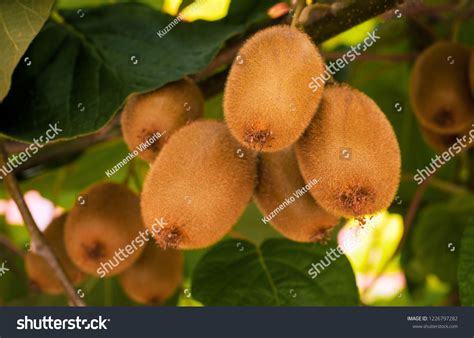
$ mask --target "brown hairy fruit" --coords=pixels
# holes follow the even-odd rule
[[[387,118],[374,101],[361,92],[346,85],[337,85],[327,87],[318,112],[307,130],[296,146],[296,152],[302,174],[306,181],[316,178],[321,180],[315,189],[310,191],[320,205],[329,212],[337,216],[355,217],[371,214],[388,207],[393,199],[399,185],[401,164],[399,145],[393,130]]]
[[[286,26],[275,26],[258,32],[244,44],[232,66],[226,85],[224,93],[224,107],[225,119],[232,133],[240,143],[251,149],[267,152],[273,152],[278,151],[296,142],[310,122],[320,102],[323,91],[322,87],[312,92],[309,86],[313,76],[318,78],[323,72],[324,64],[316,47],[308,36],[297,29]]]
[[[111,183],[98,183],[85,190],[81,195],[85,197],[85,205],[75,205],[72,209],[66,222],[64,238],[67,251],[73,262],[83,271],[93,275],[102,275],[97,270],[101,267],[101,263],[107,264],[108,276],[116,275],[128,268],[137,260],[144,248],[138,246],[132,247],[134,240],[144,228],[140,213],[139,198],[136,194],[123,185]],[[120,251],[124,254],[120,256],[114,254]]]
[[[261,155],[258,167],[258,172],[259,182],[254,195],[255,200],[258,206],[264,215],[270,215],[272,211],[277,209],[282,203],[288,199],[294,198],[293,202],[287,206],[274,217],[270,220],[270,224],[278,231],[286,237],[292,240],[302,242],[309,242],[324,241],[328,236],[333,227],[338,224],[338,217],[331,215],[319,206],[309,192],[297,191],[300,189],[305,189],[307,183],[313,185],[315,181],[305,183],[300,173],[293,147],[274,153],[265,153]],[[310,189],[319,189],[317,184]]]
[[[420,126],[421,133],[426,143],[434,150],[438,153],[442,153],[451,149],[452,156],[459,153],[465,149],[472,147],[473,144],[467,144],[467,139],[463,140],[463,136],[468,135],[469,130],[464,131],[466,132],[455,134],[439,134]],[[466,147],[461,147],[458,142],[458,146],[454,146],[460,139],[462,143],[466,145]]]
[[[159,133],[159,138],[154,142],[147,148],[139,153],[140,158],[152,163],[159,151],[170,136],[170,135],[190,121],[197,119],[203,115],[204,107],[204,99],[200,90],[196,84],[190,79],[184,79],[179,81],[170,83],[161,88],[145,94],[135,94],[129,97],[123,110],[121,118],[122,132],[126,143],[131,150],[137,149],[140,145]]]
[[[153,305],[159,305],[172,296],[182,281],[183,275],[183,256],[181,252],[174,250],[162,250],[154,243],[147,244],[143,253],[139,259],[128,269],[119,276],[120,282],[126,294],[137,303]]]
[[[73,263],[66,253],[63,236],[64,232],[64,226],[66,219],[66,213],[52,220],[44,232],[44,236],[46,241],[64,269],[69,278],[74,285],[78,285],[84,280],[85,276]],[[33,286],[46,293],[51,294],[60,294],[64,292],[61,284],[53,270],[44,258],[30,251],[25,256],[25,266],[27,274]]]
[[[242,151],[241,147],[229,132],[224,123],[210,120],[192,122],[178,131],[170,139],[152,165],[144,183],[141,200],[142,214],[146,226],[152,229],[157,219],[163,221],[158,231],[154,231],[157,242],[162,248],[195,249],[209,246],[221,239],[237,221],[251,199],[256,175],[256,157],[251,151]]]
[[[410,86],[410,101],[418,120],[425,128],[437,133],[446,134],[455,134],[465,131],[474,121],[474,99],[470,93],[468,76],[469,52],[461,45],[450,42],[442,41],[434,44],[428,48],[418,57],[412,70]]]

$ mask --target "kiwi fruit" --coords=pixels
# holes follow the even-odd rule
[[[461,138],[465,135],[467,135],[468,131],[465,131],[465,133],[451,134],[440,134],[430,131],[432,130],[427,129],[422,126],[420,126],[421,133],[426,143],[434,150],[438,153],[442,153],[447,150],[455,144],[458,140],[458,138]],[[467,147],[463,149],[469,148],[473,145],[466,143]],[[459,147],[462,151],[461,147]]]
[[[143,253],[139,259],[128,269],[119,276],[119,280],[126,294],[137,303],[153,305],[159,305],[172,296],[182,281],[183,275],[183,256],[181,252],[172,249],[162,250],[154,243],[147,244]]]
[[[66,219],[66,213],[52,220],[44,232],[44,236],[47,243],[59,261],[71,281],[74,285],[78,285],[84,280],[85,276],[73,263],[66,253],[63,236],[64,232],[64,226]],[[55,295],[63,293],[63,288],[55,273],[46,260],[38,254],[28,251],[25,257],[25,266],[27,274],[33,286],[46,293]]]
[[[287,26],[274,26],[260,31],[248,40],[240,50],[238,56],[232,66],[226,83],[223,102],[225,119],[229,128],[236,139],[245,146],[251,149],[266,152],[276,152],[296,142],[310,122],[322,97],[323,86],[313,92],[309,87],[313,77],[318,77],[323,73],[324,63],[316,47],[311,40],[309,36],[295,28]]]
[[[434,44],[422,52],[416,61],[412,71],[410,83],[410,100],[415,113],[421,125],[435,133],[442,134],[455,134],[465,131],[474,121],[474,100],[469,89],[469,79],[468,75],[469,61],[469,52],[465,47],[452,42],[442,41]]]
[[[317,189],[317,183],[311,182],[305,183],[299,170],[293,146],[279,152],[262,154],[258,166],[258,183],[254,196],[257,205],[265,216],[269,215],[285,201],[289,201],[288,205],[271,218],[270,223],[276,230],[289,239],[300,242],[313,242],[325,240],[334,226],[338,223],[338,217],[331,215],[319,206],[306,188]]]
[[[121,115],[122,132],[126,143],[131,150],[139,150],[139,156],[146,161],[151,162],[155,159],[158,153],[171,134],[190,121],[197,119],[203,115],[204,107],[204,99],[199,87],[191,80],[187,78],[170,83],[161,88],[145,94],[134,94],[129,97]],[[140,145],[149,141],[149,146],[144,149],[139,149]]]
[[[141,207],[145,226],[149,227],[162,219],[165,224],[157,231],[151,227],[158,244],[163,248],[186,249],[194,249],[206,247],[216,242],[224,236],[238,220],[252,196],[256,173],[256,155],[252,152],[242,150],[240,145],[231,135],[223,122],[203,120],[194,122],[182,128],[172,136],[152,165],[144,183],[141,199]]]
[[[66,222],[64,236],[67,253],[75,264],[83,271],[92,275],[98,275],[102,277],[106,274],[112,276],[120,273],[132,265],[138,258],[143,250],[143,246],[136,245],[135,239],[144,228],[140,212],[139,197],[124,185],[112,183],[97,183],[81,193],[85,200],[84,205],[75,205],[70,212]],[[107,272],[101,273],[101,269]]]
[[[395,196],[400,180],[401,161],[399,146],[394,132],[387,118],[374,101],[359,91],[346,85],[336,85],[326,88],[320,107],[313,120],[303,136],[297,143],[296,152],[301,172],[306,182],[316,179],[321,180],[310,192],[323,208],[334,215],[348,217],[358,217],[376,212],[388,207]]]

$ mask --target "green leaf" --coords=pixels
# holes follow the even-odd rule
[[[308,273],[312,263],[317,263],[324,258],[326,250],[337,247],[334,242],[326,246],[296,243],[285,239],[271,239],[266,241],[259,247],[247,241],[241,240],[229,240],[221,242],[209,250],[195,269],[192,282],[192,294],[195,299],[208,306],[341,306],[354,306],[358,304],[358,292],[352,270],[349,262],[345,256],[338,258],[317,276],[313,279]]]
[[[76,12],[79,11],[78,13],[81,15],[79,10],[83,11],[87,8],[94,7],[111,4],[119,2],[119,3],[124,2],[136,2],[145,4],[158,10],[162,8],[164,0],[57,0],[55,7],[61,9],[76,9]]]
[[[461,304],[464,306],[474,306],[474,226],[468,226],[464,234],[461,245],[459,268],[458,274]]]
[[[0,58],[2,62],[0,69],[0,102],[4,99],[7,94],[10,87],[11,77],[15,68],[33,39],[38,33],[49,15],[54,0],[19,0],[15,1],[0,1]],[[24,59],[26,63],[30,60]]]
[[[0,132],[17,139],[31,141],[46,131],[49,124],[58,122],[63,131],[60,135],[61,140],[97,131],[109,121],[130,93],[149,91],[206,67],[228,38],[244,30],[246,22],[238,24],[221,21],[211,23],[202,21],[190,23],[179,22],[164,35],[164,30],[175,18],[138,4],[118,4],[90,9],[82,17],[75,11],[61,12],[65,22],[48,21],[27,52],[32,62],[29,67],[22,64],[15,70],[10,93],[0,107],[2,118]]]
[[[21,185],[22,191],[34,190],[38,190],[42,196],[49,199],[61,207],[68,209],[76,203],[80,192],[96,182],[104,181],[122,183],[133,165],[139,172],[148,170],[149,165],[137,157],[133,159],[108,178],[106,173],[124,159],[125,159],[130,152],[122,139],[102,143],[88,149],[76,160],[62,167],[48,171],[41,175],[22,182]],[[130,180],[129,184],[132,188],[136,188],[135,180]]]
[[[462,234],[466,226],[470,224],[474,224],[474,199],[471,195],[466,197],[453,199],[448,203],[433,204],[426,208],[421,212],[418,220],[413,226],[413,232],[410,237],[409,248],[412,256],[408,265],[409,269],[425,275],[432,273],[443,281],[453,284],[457,282],[459,251],[460,251]]]

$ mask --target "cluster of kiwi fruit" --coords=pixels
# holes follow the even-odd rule
[[[163,251],[154,244],[142,238],[142,243],[134,246],[123,259],[117,258],[116,253],[130,246],[144,228],[140,212],[139,196],[123,184],[107,183],[97,183],[81,193],[87,197],[86,203],[75,205],[70,212],[55,218],[44,232],[45,239],[60,262],[73,285],[77,286],[89,275],[104,277],[118,276],[123,289],[130,298],[137,302],[150,305],[161,304],[177,290],[182,281],[183,257],[181,252],[174,250]],[[43,292],[55,295],[63,292],[60,282],[46,261],[36,253],[29,251],[25,258],[26,271],[32,285]],[[109,264],[103,275],[99,272],[102,264]]]
[[[388,207],[395,196],[400,178],[400,150],[392,127],[376,103],[361,92],[347,85],[335,84],[311,91],[309,85],[313,76],[321,76],[324,70],[324,62],[309,36],[297,29],[287,26],[274,26],[258,32],[242,46],[230,70],[224,92],[223,106],[225,121],[207,120],[199,117],[193,122],[185,112],[174,114],[182,128],[174,129],[152,163],[141,194],[141,209],[145,226],[150,227],[156,218],[164,218],[168,225],[154,237],[161,248],[183,250],[203,248],[213,244],[225,236],[237,221],[253,198],[264,215],[268,215],[297,190],[312,180],[318,180],[318,184],[288,206],[270,221],[273,227],[287,238],[302,242],[312,242],[325,239],[341,217],[362,217]],[[125,140],[135,138],[136,142],[144,142],[143,135],[166,131],[161,127],[146,130],[150,125],[160,126],[167,113],[160,104],[137,111],[137,101],[132,100],[122,118],[123,134],[131,133],[133,124],[133,135],[125,136]],[[183,106],[183,97],[177,97],[171,110]],[[349,160],[341,159],[342,149],[349,149],[351,156]],[[197,111],[202,112],[202,106],[191,106]],[[186,98],[196,104],[203,100]],[[147,131],[136,135],[135,130]],[[183,88],[181,93],[192,92]]]
[[[458,43],[447,41],[438,41],[424,50],[417,58],[412,71],[410,82],[410,101],[420,126],[422,134],[426,142],[436,151],[440,153],[445,151],[456,142],[458,137],[465,135],[473,128],[474,118],[474,51]]]
[[[60,219],[53,237],[54,227],[46,231],[46,238],[63,237],[65,247],[58,248],[57,252],[73,281],[80,282],[84,274],[96,275],[101,262],[109,261],[115,252],[129,244],[143,227],[154,231],[154,240],[135,252],[117,266],[109,275],[118,274],[125,291],[132,299],[144,303],[159,303],[171,295],[181,282],[183,260],[181,250],[204,248],[214,244],[228,234],[253,198],[263,214],[268,215],[297,190],[316,179],[318,183],[269,221],[284,237],[301,242],[323,241],[341,217],[361,217],[389,207],[399,185],[401,160],[397,139],[388,120],[375,102],[358,90],[343,84],[326,85],[313,92],[309,86],[313,76],[321,76],[324,70],[324,62],[309,36],[297,29],[287,26],[274,26],[258,32],[244,44],[232,66],[225,87],[223,104],[225,121],[203,119],[204,99],[197,85],[188,78],[171,83],[150,93],[134,94],[128,98],[121,117],[123,137],[131,150],[158,132],[165,136],[139,156],[151,164],[140,197],[121,184],[99,183],[86,190],[87,202],[84,206],[77,205],[65,216]],[[50,272],[38,274],[39,265],[27,264],[29,275],[37,285],[52,285]],[[164,219],[164,225],[157,233],[153,227],[156,219]],[[56,282],[53,288],[42,287],[46,292],[60,291]],[[341,155],[343,150],[350,151],[350,159]]]

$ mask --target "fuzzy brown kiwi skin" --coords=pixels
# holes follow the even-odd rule
[[[241,144],[255,151],[274,152],[281,150],[296,142],[310,122],[321,99],[324,88],[318,88],[314,93],[309,87],[313,77],[319,77],[324,72],[324,63],[316,47],[306,34],[294,28],[286,26],[274,26],[258,32],[245,43],[232,66],[227,81],[224,93],[224,109],[225,119],[233,135]]]
[[[268,215],[299,189],[304,188],[306,184],[303,179],[299,170],[293,146],[279,152],[261,154],[258,166],[258,171],[259,183],[255,191],[254,198],[259,208],[264,215]],[[333,227],[338,224],[339,218],[328,213],[318,205],[309,192],[299,197],[295,197],[295,201],[292,203],[270,220],[270,224],[283,235],[292,240],[300,242],[314,242],[323,241],[327,239]],[[316,185],[313,189],[318,189]]]
[[[194,122],[184,127],[172,136],[152,165],[144,183],[141,199],[141,207],[145,226],[155,233],[155,239],[162,249],[172,248],[181,250],[203,248],[213,244],[223,237],[237,221],[251,199],[255,182],[256,170],[256,157],[254,153],[243,148],[231,135],[223,122],[203,120]],[[158,227],[152,225],[162,218],[165,224],[156,231]]]
[[[139,152],[139,156],[146,161],[151,163],[156,157],[158,153],[171,135],[177,130],[188,123],[202,116],[204,109],[204,99],[199,87],[191,80],[186,78],[184,79],[170,83],[161,88],[145,94],[134,94],[128,98],[127,102],[122,112],[121,121],[123,136],[130,150],[136,149],[140,144],[145,142],[151,138],[154,134],[159,133],[160,138],[145,150]]]
[[[449,148],[452,148],[451,154],[456,154],[461,152],[473,146],[473,143],[467,144],[465,138],[465,134],[468,138],[469,129],[464,132],[457,134],[439,134],[420,126],[420,130],[424,140],[433,150],[440,154],[446,151],[449,151]],[[456,151],[452,146],[459,141],[458,140],[462,140],[466,147],[462,147],[459,145],[460,150]]]
[[[125,247],[133,245],[135,239],[144,228],[141,216],[138,196],[124,185],[112,183],[97,183],[82,192],[80,196],[85,196],[85,205],[75,205],[70,212],[65,225],[64,238],[67,252],[73,262],[83,271],[92,275],[103,277],[99,270],[102,263],[113,261],[112,267],[107,266],[107,271],[103,272],[108,276],[114,276],[131,266],[138,259],[144,247],[136,246],[132,250]],[[124,252],[130,250],[132,253]],[[115,254],[119,252],[123,254]]]
[[[138,303],[152,305],[159,305],[172,296],[182,282],[183,276],[183,256],[180,251],[172,250],[161,250],[158,246],[153,243],[148,243],[141,257],[128,269],[119,276],[119,280],[126,294],[133,300]]]
[[[445,41],[440,41],[427,48],[417,59],[412,71],[410,83],[410,101],[417,118],[424,128],[439,134],[457,134],[466,130],[474,121],[474,99],[470,93],[468,72],[469,64],[469,51],[461,45]]]
[[[310,191],[318,203],[326,210],[332,214],[345,217],[358,217],[377,212],[386,208],[391,204],[399,185],[401,165],[400,151],[395,134],[388,120],[373,100],[357,90],[345,85],[335,85],[326,88],[320,107],[315,117],[296,147],[297,158],[301,172],[306,181],[316,178],[320,178],[318,185]],[[350,158],[344,156],[348,151]]]
[[[44,232],[46,241],[64,269],[71,282],[76,286],[80,284],[85,279],[86,275],[81,272],[73,263],[68,256],[65,249],[63,237],[64,229],[64,224],[66,220],[66,213],[53,220]],[[54,295],[64,293],[63,288],[55,273],[48,263],[40,256],[30,251],[25,256],[25,266],[27,274],[33,286],[43,292]]]

